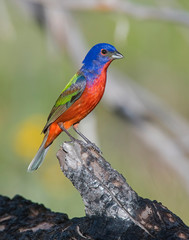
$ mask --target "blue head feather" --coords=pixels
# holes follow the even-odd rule
[[[82,63],[84,64],[84,68],[89,70],[90,69],[95,67],[96,64],[98,68],[103,67],[103,65],[104,65],[111,60],[112,60],[109,55],[106,56],[102,55],[101,51],[102,49],[106,50],[111,53],[117,51],[115,47],[113,45],[106,43],[99,43],[92,47],[87,54]]]
[[[95,79],[100,75],[106,63],[110,62],[115,59],[122,58],[123,56],[117,51],[115,47],[109,44],[105,43],[100,43],[98,44],[97,44],[90,49],[83,61],[83,65],[79,71],[78,74],[84,75],[87,82],[92,84]]]

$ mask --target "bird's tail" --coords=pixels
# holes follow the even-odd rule
[[[37,153],[29,165],[27,171],[30,172],[38,169],[42,163],[45,157],[50,146],[49,146],[45,148],[45,144],[48,137],[48,132],[45,136],[41,145],[39,148],[38,152]]]

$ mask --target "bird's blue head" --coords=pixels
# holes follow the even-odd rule
[[[123,58],[123,55],[118,52],[114,46],[106,43],[99,43],[92,47],[87,54],[82,63],[85,64],[82,66],[88,69],[92,69],[90,70],[94,69],[94,70],[98,68],[99,69],[103,67],[106,63],[110,62],[115,59],[118,59]]]

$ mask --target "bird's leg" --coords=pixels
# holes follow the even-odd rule
[[[94,144],[96,143],[93,143],[83,134],[79,131],[78,126],[79,123],[77,123],[73,125],[73,128],[80,137],[84,139],[89,147],[92,148],[100,154],[103,152]]]
[[[72,142],[76,141],[76,140],[64,127],[63,123],[61,122],[59,123],[58,124],[58,125],[62,131],[64,131],[70,138]]]

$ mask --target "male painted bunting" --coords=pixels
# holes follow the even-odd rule
[[[72,126],[75,131],[86,141],[92,144],[77,128],[80,121],[90,113],[100,101],[103,95],[105,89],[107,68],[114,59],[119,59],[124,56],[118,52],[115,47],[109,44],[105,43],[99,43],[92,47],[82,62],[83,64],[80,70],[76,73],[63,90],[56,102],[50,113],[48,117],[47,122],[42,132],[45,134],[43,141],[37,153],[34,158],[31,162],[28,168],[28,171],[33,171],[37,169],[42,163],[47,152],[49,147],[58,135],[64,130],[72,139],[72,137],[67,130]]]

